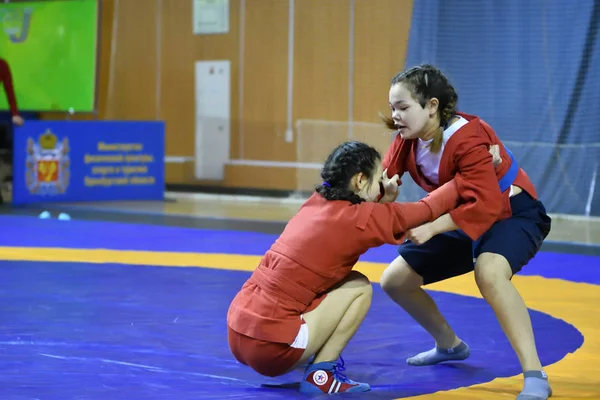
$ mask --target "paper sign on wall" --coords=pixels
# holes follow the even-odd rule
[[[229,32],[229,0],[193,0],[193,33],[197,35],[204,34],[223,34]]]

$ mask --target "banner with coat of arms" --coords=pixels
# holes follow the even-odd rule
[[[23,126],[15,128],[13,144],[13,204],[66,201],[72,202],[85,201],[132,200],[163,200],[164,193],[164,122],[144,121],[27,121]]]

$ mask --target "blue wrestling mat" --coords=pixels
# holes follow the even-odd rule
[[[0,261],[0,300],[3,304],[0,349],[3,361],[0,365],[0,399],[104,399],[118,400],[259,398],[263,399],[308,398],[294,390],[303,372],[299,370],[278,378],[264,378],[237,362],[229,352],[226,333],[226,315],[229,303],[248,276],[250,272],[218,269],[211,265],[197,265],[205,268],[145,266],[120,263],[63,262],[55,260],[29,261],[25,255],[22,261]],[[483,299],[435,291],[431,294],[449,321],[472,348],[471,357],[465,361],[430,367],[408,367],[404,359],[433,346],[429,336],[375,284],[372,307],[364,323],[343,354],[349,377],[372,384],[373,391],[368,394],[341,395],[345,398],[389,399],[413,396],[472,385],[519,374],[519,364],[491,309]],[[3,248],[31,248],[137,250],[163,252],[262,255],[277,236],[249,232],[217,231],[103,222],[42,220],[36,218],[0,216],[4,233],[0,243]],[[577,329],[564,321],[537,311],[530,311],[543,365],[555,363],[582,345],[583,337]],[[600,257],[541,253],[523,272],[527,274],[600,284]],[[396,255],[393,247],[385,246],[368,252],[361,260],[387,263]]]

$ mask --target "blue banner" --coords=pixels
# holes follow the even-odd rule
[[[78,121],[28,121],[21,127],[15,127],[13,145],[13,203],[18,204],[45,202],[71,202],[129,200],[164,200],[164,155],[165,151],[164,122]]]

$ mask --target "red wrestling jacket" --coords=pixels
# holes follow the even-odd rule
[[[281,235],[267,252],[256,269],[233,300],[228,311],[227,322],[232,330],[247,336],[265,341],[292,344],[300,328],[302,314],[312,310],[322,301],[327,291],[347,277],[361,255],[371,248],[386,244],[398,244],[403,242],[407,230],[437,218],[456,206],[459,199],[456,181],[452,181],[429,195],[421,201],[413,203],[381,203],[364,202],[356,205],[343,200],[329,201],[317,193],[312,195],[289,222]]]
[[[471,239],[476,240],[497,221],[508,218],[512,215],[508,190],[501,194],[498,182],[510,168],[512,161],[506,149],[491,127],[478,117],[462,113],[457,113],[469,122],[453,134],[445,145],[439,167],[439,184],[441,185],[452,180],[459,173],[461,177],[458,183],[458,187],[462,203],[449,213],[453,220]],[[429,192],[437,188],[418,169],[415,156],[417,140],[404,140],[398,134],[384,157],[383,168],[388,170],[388,177],[397,174],[401,177],[407,170],[413,179],[420,187]],[[533,197],[538,197],[534,186],[525,172],[519,168],[516,178],[513,184],[520,187]],[[498,167],[494,168],[489,150],[490,145],[499,145],[502,162]]]

